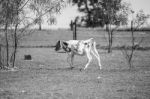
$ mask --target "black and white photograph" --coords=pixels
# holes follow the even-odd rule
[[[150,99],[150,4],[150,0],[0,0],[0,99]]]

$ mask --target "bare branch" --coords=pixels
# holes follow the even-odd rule
[[[20,11],[24,8],[29,1],[30,0],[27,0],[25,3],[19,10]]]

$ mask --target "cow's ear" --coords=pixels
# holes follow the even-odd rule
[[[71,50],[72,49],[67,46],[70,45],[66,42],[62,42],[62,46],[64,47],[62,47],[66,52],[70,52]]]
[[[67,47],[68,45],[68,43],[67,42],[63,42],[63,45]]]
[[[56,43],[55,47],[55,51],[56,51],[60,50],[61,46],[61,41],[60,40]]]

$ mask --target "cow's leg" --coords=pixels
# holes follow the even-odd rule
[[[96,48],[96,42],[94,42],[94,45],[91,50],[92,54],[97,58],[100,69],[102,69],[101,60],[100,61],[100,56]]]
[[[88,60],[87,64],[85,65],[84,70],[87,68],[92,60],[92,57],[90,52],[89,49],[86,53]]]
[[[73,66],[74,55],[75,54],[71,53],[69,55],[68,53],[67,61],[69,64],[71,69],[75,68]]]
[[[93,50],[91,51],[94,56],[95,56],[98,61],[99,68],[102,69],[101,61],[100,58],[99,54],[98,54],[94,51]]]

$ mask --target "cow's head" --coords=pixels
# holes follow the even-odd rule
[[[55,47],[55,51],[57,51],[61,49],[62,47],[61,41],[60,40],[56,43]]]

